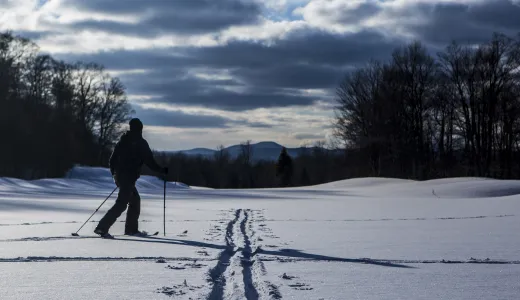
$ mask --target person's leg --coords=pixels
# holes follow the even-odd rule
[[[140,196],[135,186],[133,186],[132,195],[132,196],[128,205],[128,209],[126,221],[125,226],[125,234],[133,234],[138,232],[138,221],[140,214]]]
[[[119,182],[119,190],[118,197],[113,206],[109,209],[105,215],[99,222],[96,228],[104,232],[108,232],[110,228],[126,209],[129,202],[132,197],[133,189],[132,191],[133,186],[125,182]]]

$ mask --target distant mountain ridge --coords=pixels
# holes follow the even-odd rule
[[[269,141],[265,141],[254,144],[251,144],[252,150],[252,160],[256,162],[261,160],[270,161],[276,161],[281,153],[283,146],[275,142]],[[211,158],[213,158],[215,154],[218,150],[205,148],[193,148],[195,149],[172,151],[166,151],[166,153],[174,154],[179,153],[191,156],[201,156]],[[289,155],[294,158],[299,156],[305,152],[311,152],[314,147],[302,147],[292,148],[286,147]],[[228,147],[224,148],[225,152],[229,153],[230,157],[234,159],[241,153],[241,145],[233,145]],[[336,150],[330,150],[324,149],[325,151],[334,152],[339,152]]]

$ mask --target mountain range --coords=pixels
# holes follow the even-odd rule
[[[266,141],[268,142],[260,142],[255,144],[251,144],[252,152],[252,160],[254,162],[263,160],[268,161],[276,161],[281,153],[283,146],[275,142]],[[217,150],[205,148],[194,148],[194,149],[174,151],[168,151],[168,153],[182,153],[191,156],[201,156],[211,158],[213,158]],[[290,148],[286,147],[289,155],[294,158],[297,157],[305,152],[311,152],[314,147],[306,147]],[[225,152],[229,153],[230,157],[234,159],[241,153],[241,145],[234,145],[223,149]],[[335,150],[322,149],[334,153],[339,151]]]

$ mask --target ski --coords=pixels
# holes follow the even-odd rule
[[[105,239],[114,239],[116,238],[112,235],[108,233],[106,233],[102,235],[99,235],[100,238]]]
[[[115,235],[115,236],[108,233],[107,233],[103,235],[98,235],[99,238],[106,239],[116,239],[116,237],[132,236],[133,237],[146,237],[157,236],[159,233],[159,231],[158,231],[151,234],[146,233],[145,235]],[[71,235],[75,236],[79,237],[79,234],[76,233]]]
[[[159,233],[159,231],[156,232],[152,234],[148,234],[147,232],[143,232],[146,234],[138,235],[140,234],[134,235],[124,235],[127,236],[140,237],[144,237],[157,236]]]
[[[152,236],[157,236],[159,233],[159,231],[156,232],[152,234],[148,234],[143,237]]]

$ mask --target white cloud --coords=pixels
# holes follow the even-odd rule
[[[296,8],[293,12],[293,15],[300,16],[309,24],[315,27],[342,33],[356,31],[363,27],[366,20],[376,14],[381,5],[379,1],[353,0],[346,1],[342,0],[312,0],[304,6]]]
[[[207,47],[226,44],[236,40],[261,42],[276,47],[276,42],[287,38],[291,33],[314,29],[339,33],[356,32],[366,29],[382,31],[391,36],[417,37],[410,28],[429,23],[432,17],[430,11],[417,9],[421,5],[433,5],[437,3],[457,3],[476,4],[496,0],[399,0],[387,1],[365,0],[264,0],[266,11],[259,24],[233,26],[216,33],[181,35],[165,32],[161,35],[128,35],[104,32],[101,28],[87,29],[71,26],[74,22],[109,21],[132,25],[139,24],[144,15],[136,14],[113,14],[82,10],[72,6],[68,0],[48,0],[41,6],[39,0],[0,0],[0,31],[7,30],[45,32],[35,41],[43,51],[53,54],[74,53],[86,54],[114,50],[173,49],[180,46]],[[333,113],[330,91],[315,89],[292,89],[291,93],[323,99],[313,106],[301,107],[265,108],[239,112],[205,108],[153,103],[150,95],[131,94],[128,99],[145,107],[209,116],[221,116],[237,122],[236,132],[229,133],[229,129],[192,130],[162,127],[147,127],[146,134],[150,136],[153,146],[162,149],[179,149],[202,146],[213,148],[220,144],[230,145],[248,139],[257,141],[272,140],[290,146],[300,145],[302,136],[330,136],[330,131],[324,128],[330,124]],[[237,80],[228,69],[216,70],[198,67],[188,68],[190,76],[205,80]],[[143,74],[146,70],[112,70],[113,75]],[[250,127],[244,121],[252,121],[272,125],[272,128]],[[219,86],[236,91],[243,86]]]
[[[296,147],[304,143],[311,143],[317,140],[322,140],[331,133],[327,128],[330,124],[332,113],[329,107],[316,106],[275,108],[270,109],[264,108],[240,112],[225,111],[200,107],[193,107],[156,103],[140,103],[140,106],[146,109],[158,109],[166,111],[180,111],[186,114],[202,116],[218,116],[227,118],[235,122],[232,128],[185,129],[155,126],[147,126],[145,120],[145,133],[153,142],[153,146],[157,149],[182,149],[198,147],[214,148],[220,144],[229,145],[250,139],[254,141],[274,141],[287,146]],[[303,140],[297,136],[302,133],[320,136],[321,138]],[[257,127],[249,127],[246,122],[254,122],[271,125],[271,128]],[[192,136],[197,132],[197,137]]]
[[[308,24],[304,21],[299,20],[293,21],[284,20],[282,21],[275,21],[267,19],[263,19],[263,22],[257,25],[237,26],[232,27],[221,32],[219,36],[219,41],[226,43],[233,40],[256,41],[264,42],[269,45],[274,40],[283,39],[291,32],[308,27]]]

